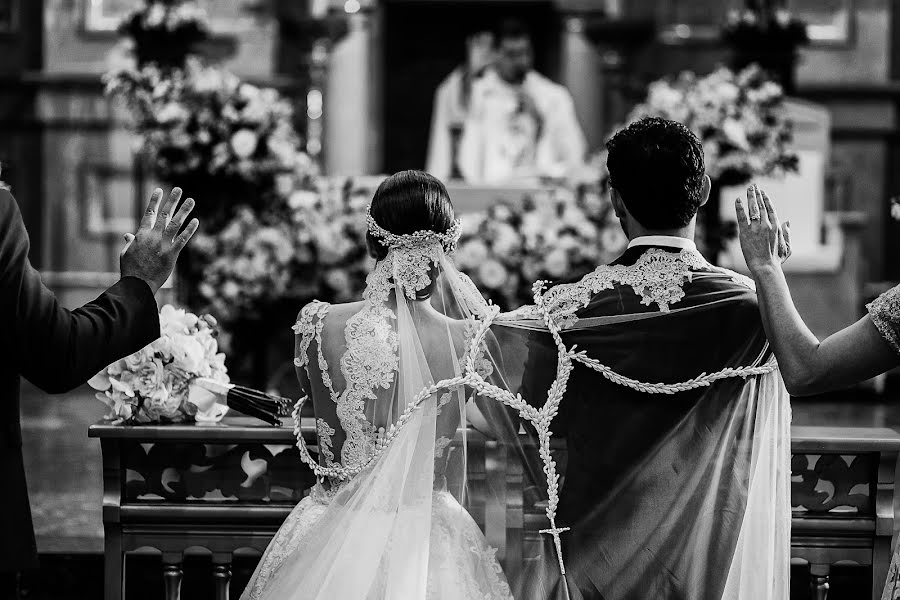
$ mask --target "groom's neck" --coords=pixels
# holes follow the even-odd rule
[[[684,227],[673,229],[647,229],[634,222],[630,223],[628,228],[627,235],[629,241],[639,237],[652,236],[665,236],[685,238],[693,241],[695,236],[695,222],[693,221]]]

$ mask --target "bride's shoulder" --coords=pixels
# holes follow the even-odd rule
[[[329,303],[317,300],[313,300],[302,307],[298,314],[296,321],[292,329],[298,334],[316,321],[323,319],[328,312],[331,306]]]
[[[363,307],[364,301],[357,302],[333,304],[317,300],[313,300],[304,306],[300,310],[293,328],[298,335],[314,330],[318,323],[324,326],[326,316],[331,316],[339,320],[357,312]]]

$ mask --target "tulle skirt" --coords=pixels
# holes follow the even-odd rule
[[[496,556],[496,550],[488,545],[481,530],[468,513],[448,491],[435,491],[433,499],[427,577],[427,600],[456,600],[467,599],[490,600],[512,600],[511,590]],[[282,568],[290,568],[289,557],[297,551],[316,552],[316,548],[303,548],[304,538],[325,513],[331,497],[318,485],[292,511],[269,545],[240,600],[278,600],[267,595],[266,589],[273,576]],[[387,586],[382,581],[364,600],[388,600],[388,595],[377,592]],[[299,590],[296,598],[303,598]]]
[[[885,587],[882,594],[882,600],[900,600],[900,544],[894,553],[888,573]]]

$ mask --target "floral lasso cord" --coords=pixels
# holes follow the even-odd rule
[[[296,404],[293,412],[294,428],[301,460],[309,466],[318,477],[346,481],[354,477],[374,463],[397,436],[404,425],[424,401],[438,392],[459,386],[468,386],[479,394],[493,399],[517,411],[520,417],[532,424],[538,434],[539,452],[547,482],[548,504],[545,512],[550,526],[538,532],[552,536],[561,574],[566,574],[560,535],[570,529],[556,525],[556,512],[559,500],[559,474],[551,453],[552,423],[557,414],[575,363],[580,363],[599,373],[612,383],[650,394],[673,394],[708,386],[718,380],[732,378],[746,378],[770,373],[778,368],[774,356],[762,365],[746,367],[729,367],[713,373],[705,373],[686,381],[668,384],[642,382],[622,375],[573,347],[567,348],[561,337],[559,325],[544,300],[545,281],[537,281],[533,287],[535,306],[553,339],[557,349],[557,363],[556,376],[549,389],[546,401],[540,408],[532,406],[521,395],[489,383],[476,370],[476,359],[486,336],[500,311],[498,307],[491,305],[480,320],[480,324],[465,353],[463,374],[439,381],[424,388],[412,399],[399,417],[376,442],[375,450],[367,460],[351,467],[340,465],[322,466],[311,456],[301,435],[300,412],[307,398],[301,398]]]

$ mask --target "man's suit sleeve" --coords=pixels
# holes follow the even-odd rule
[[[8,354],[17,364],[20,374],[45,391],[56,394],[67,391],[83,383],[108,364],[139,350],[159,337],[159,325],[156,301],[147,283],[137,278],[125,277],[93,301],[73,311],[66,310],[41,281],[39,273],[32,267],[28,259],[29,241],[16,201],[8,192],[0,191],[0,316],[9,335],[6,340]]]

